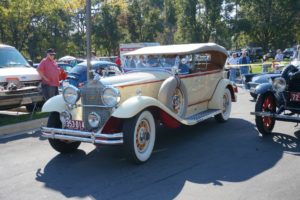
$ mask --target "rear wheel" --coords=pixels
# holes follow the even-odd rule
[[[271,93],[266,93],[259,95],[255,106],[255,112],[266,112],[275,113],[276,111],[276,104],[274,95]],[[275,123],[276,120],[273,118],[265,116],[264,117],[260,116],[256,116],[255,119],[256,125],[258,129],[258,131],[264,135],[269,134],[271,133],[274,127]]]
[[[222,111],[221,113],[216,115],[215,118],[217,122],[224,122],[228,120],[230,116],[232,103],[231,94],[229,90],[230,89],[225,89],[224,91],[223,98],[219,100],[222,102],[220,102],[222,106]]]
[[[57,151],[61,153],[71,153],[77,150],[81,142],[72,142],[61,140],[53,139],[49,138],[48,140],[51,146]],[[47,127],[58,128],[62,128],[62,125],[59,117],[59,113],[57,112],[52,112],[49,117],[48,120]]]
[[[137,164],[141,164],[147,161],[150,157],[154,148],[156,133],[155,121],[153,116],[150,111],[145,110],[138,115],[125,121],[123,127],[124,150],[126,155],[127,159]]]

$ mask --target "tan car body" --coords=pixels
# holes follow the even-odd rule
[[[110,108],[110,114],[102,125],[93,131],[89,130],[70,130],[55,128],[43,128],[42,131],[44,136],[48,138],[84,142],[104,144],[124,144],[129,150],[130,157],[137,162],[144,162],[150,157],[154,143],[153,137],[149,139],[151,131],[155,133],[155,128],[152,122],[154,119],[171,128],[176,128],[182,124],[187,125],[194,125],[210,117],[218,116],[219,120],[225,121],[229,118],[231,107],[231,102],[236,100],[236,88],[229,80],[224,78],[224,66],[227,56],[227,51],[221,46],[212,43],[196,44],[175,45],[147,47],[128,53],[127,56],[152,55],[165,55],[170,56],[174,55],[181,56],[190,55],[192,65],[189,69],[189,73],[181,73],[176,67],[168,70],[159,68],[143,69],[136,69],[122,75],[103,78],[99,80],[93,80],[80,90],[86,90],[93,85],[102,85],[104,87],[111,87],[117,90],[120,94],[118,103],[114,106]],[[85,94],[73,105],[67,104],[64,100],[63,95],[59,95],[52,98],[45,103],[42,109],[43,112],[60,113],[69,112],[73,121],[84,121],[85,125],[91,122],[84,118],[90,115],[88,112],[101,115],[101,120],[104,120],[101,114],[102,105],[85,105],[87,98],[93,100],[103,96],[89,94]],[[124,130],[125,124],[136,119],[139,121],[141,116],[145,118],[140,125],[135,125],[133,137],[137,137],[141,140],[138,146],[127,144],[124,133],[128,138],[128,130]],[[196,56],[200,53],[207,59],[203,64],[200,56],[196,63]],[[151,144],[148,151],[147,144]],[[137,148],[143,149],[140,153]],[[134,139],[134,143],[138,141],[138,139]],[[95,106],[95,111],[91,108]]]

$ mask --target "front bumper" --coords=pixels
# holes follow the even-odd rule
[[[251,115],[254,115],[262,117],[270,117],[275,119],[279,121],[292,122],[294,122],[299,123],[300,121],[300,117],[291,116],[276,114],[268,112],[250,112]]]
[[[75,142],[76,141],[95,144],[101,144],[110,145],[123,144],[123,133],[112,133],[114,134],[100,133],[88,132],[76,130],[63,129],[55,128],[43,127],[41,128],[42,136],[46,138],[47,138],[63,140]]]
[[[31,91],[30,92],[18,93],[0,92],[0,108],[3,107],[7,107],[16,105],[19,106],[26,105],[34,103],[41,102],[44,100],[42,93],[43,92]]]

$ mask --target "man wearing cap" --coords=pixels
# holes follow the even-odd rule
[[[42,89],[45,100],[47,100],[52,97],[56,95],[58,95],[59,77],[60,73],[60,69],[56,63],[54,58],[55,58],[56,53],[55,53],[54,49],[51,48],[47,50],[47,55],[40,63],[37,69],[38,72],[42,79]]]

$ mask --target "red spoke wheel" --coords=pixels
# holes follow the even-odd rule
[[[268,112],[272,114],[276,113],[276,104],[274,95],[270,92],[266,93],[259,95],[255,108],[255,111],[258,112]],[[255,121],[256,121],[256,125],[258,129],[258,131],[264,135],[269,134],[271,133],[274,127],[275,123],[276,120],[274,118],[266,116],[262,117],[263,116],[256,116]]]

